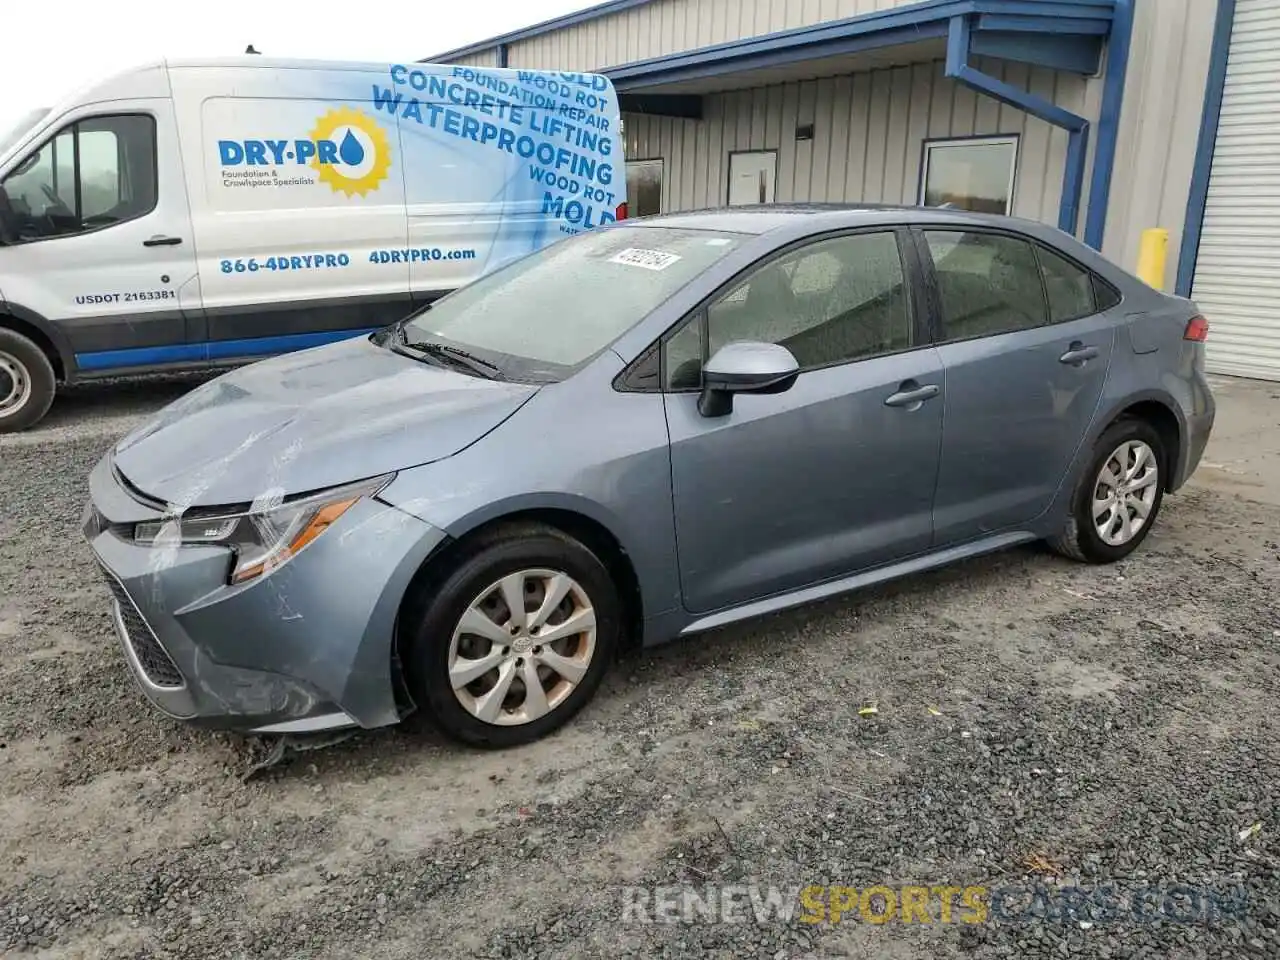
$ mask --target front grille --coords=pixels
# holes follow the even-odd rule
[[[118,605],[125,634],[124,640],[128,644],[147,679],[156,687],[169,688],[182,688],[185,683],[184,678],[126,592],[115,577],[104,571],[107,583]]]

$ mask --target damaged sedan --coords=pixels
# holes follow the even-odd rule
[[[951,210],[796,206],[672,215],[622,223],[571,237],[495,270],[382,332],[263,361],[225,374],[183,397],[112,448],[93,471],[83,528],[105,576],[122,650],[146,698],[171,717],[242,732],[291,734],[393,725],[419,709],[454,739],[497,748],[529,742],[563,725],[591,698],[620,647],[667,641],[1017,544],[1042,540],[1076,561],[1107,564],[1131,555],[1152,529],[1164,498],[1195,471],[1214,421],[1214,402],[1203,373],[1207,325],[1192,302],[1155,291],[1068,236],[1045,225]]]

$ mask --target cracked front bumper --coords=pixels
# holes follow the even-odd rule
[[[398,697],[393,669],[396,616],[412,576],[446,535],[417,518],[375,499],[364,499],[284,565],[248,583],[227,585],[232,553],[219,546],[153,546],[134,543],[129,532],[133,524],[159,519],[165,513],[132,497],[114,476],[107,457],[93,471],[82,527],[109,587],[112,616],[121,649],[142,693],[156,708],[173,717],[205,726],[257,733],[305,733],[348,726],[377,727],[396,723],[410,706]]]

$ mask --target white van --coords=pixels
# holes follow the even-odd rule
[[[236,363],[371,332],[493,268],[560,238],[626,216],[619,101],[605,76],[431,65],[288,61],[248,56],[229,60],[163,62],[126,72],[30,119],[0,142],[0,433],[26,429],[46,414],[58,382]]]

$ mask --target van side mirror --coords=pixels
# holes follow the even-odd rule
[[[732,412],[734,395],[738,393],[769,394],[781,393],[790,389],[797,380],[800,370],[798,361],[788,349],[778,344],[750,341],[740,341],[727,344],[716,352],[703,367],[703,388],[698,403],[699,413],[705,417],[722,417]]]

